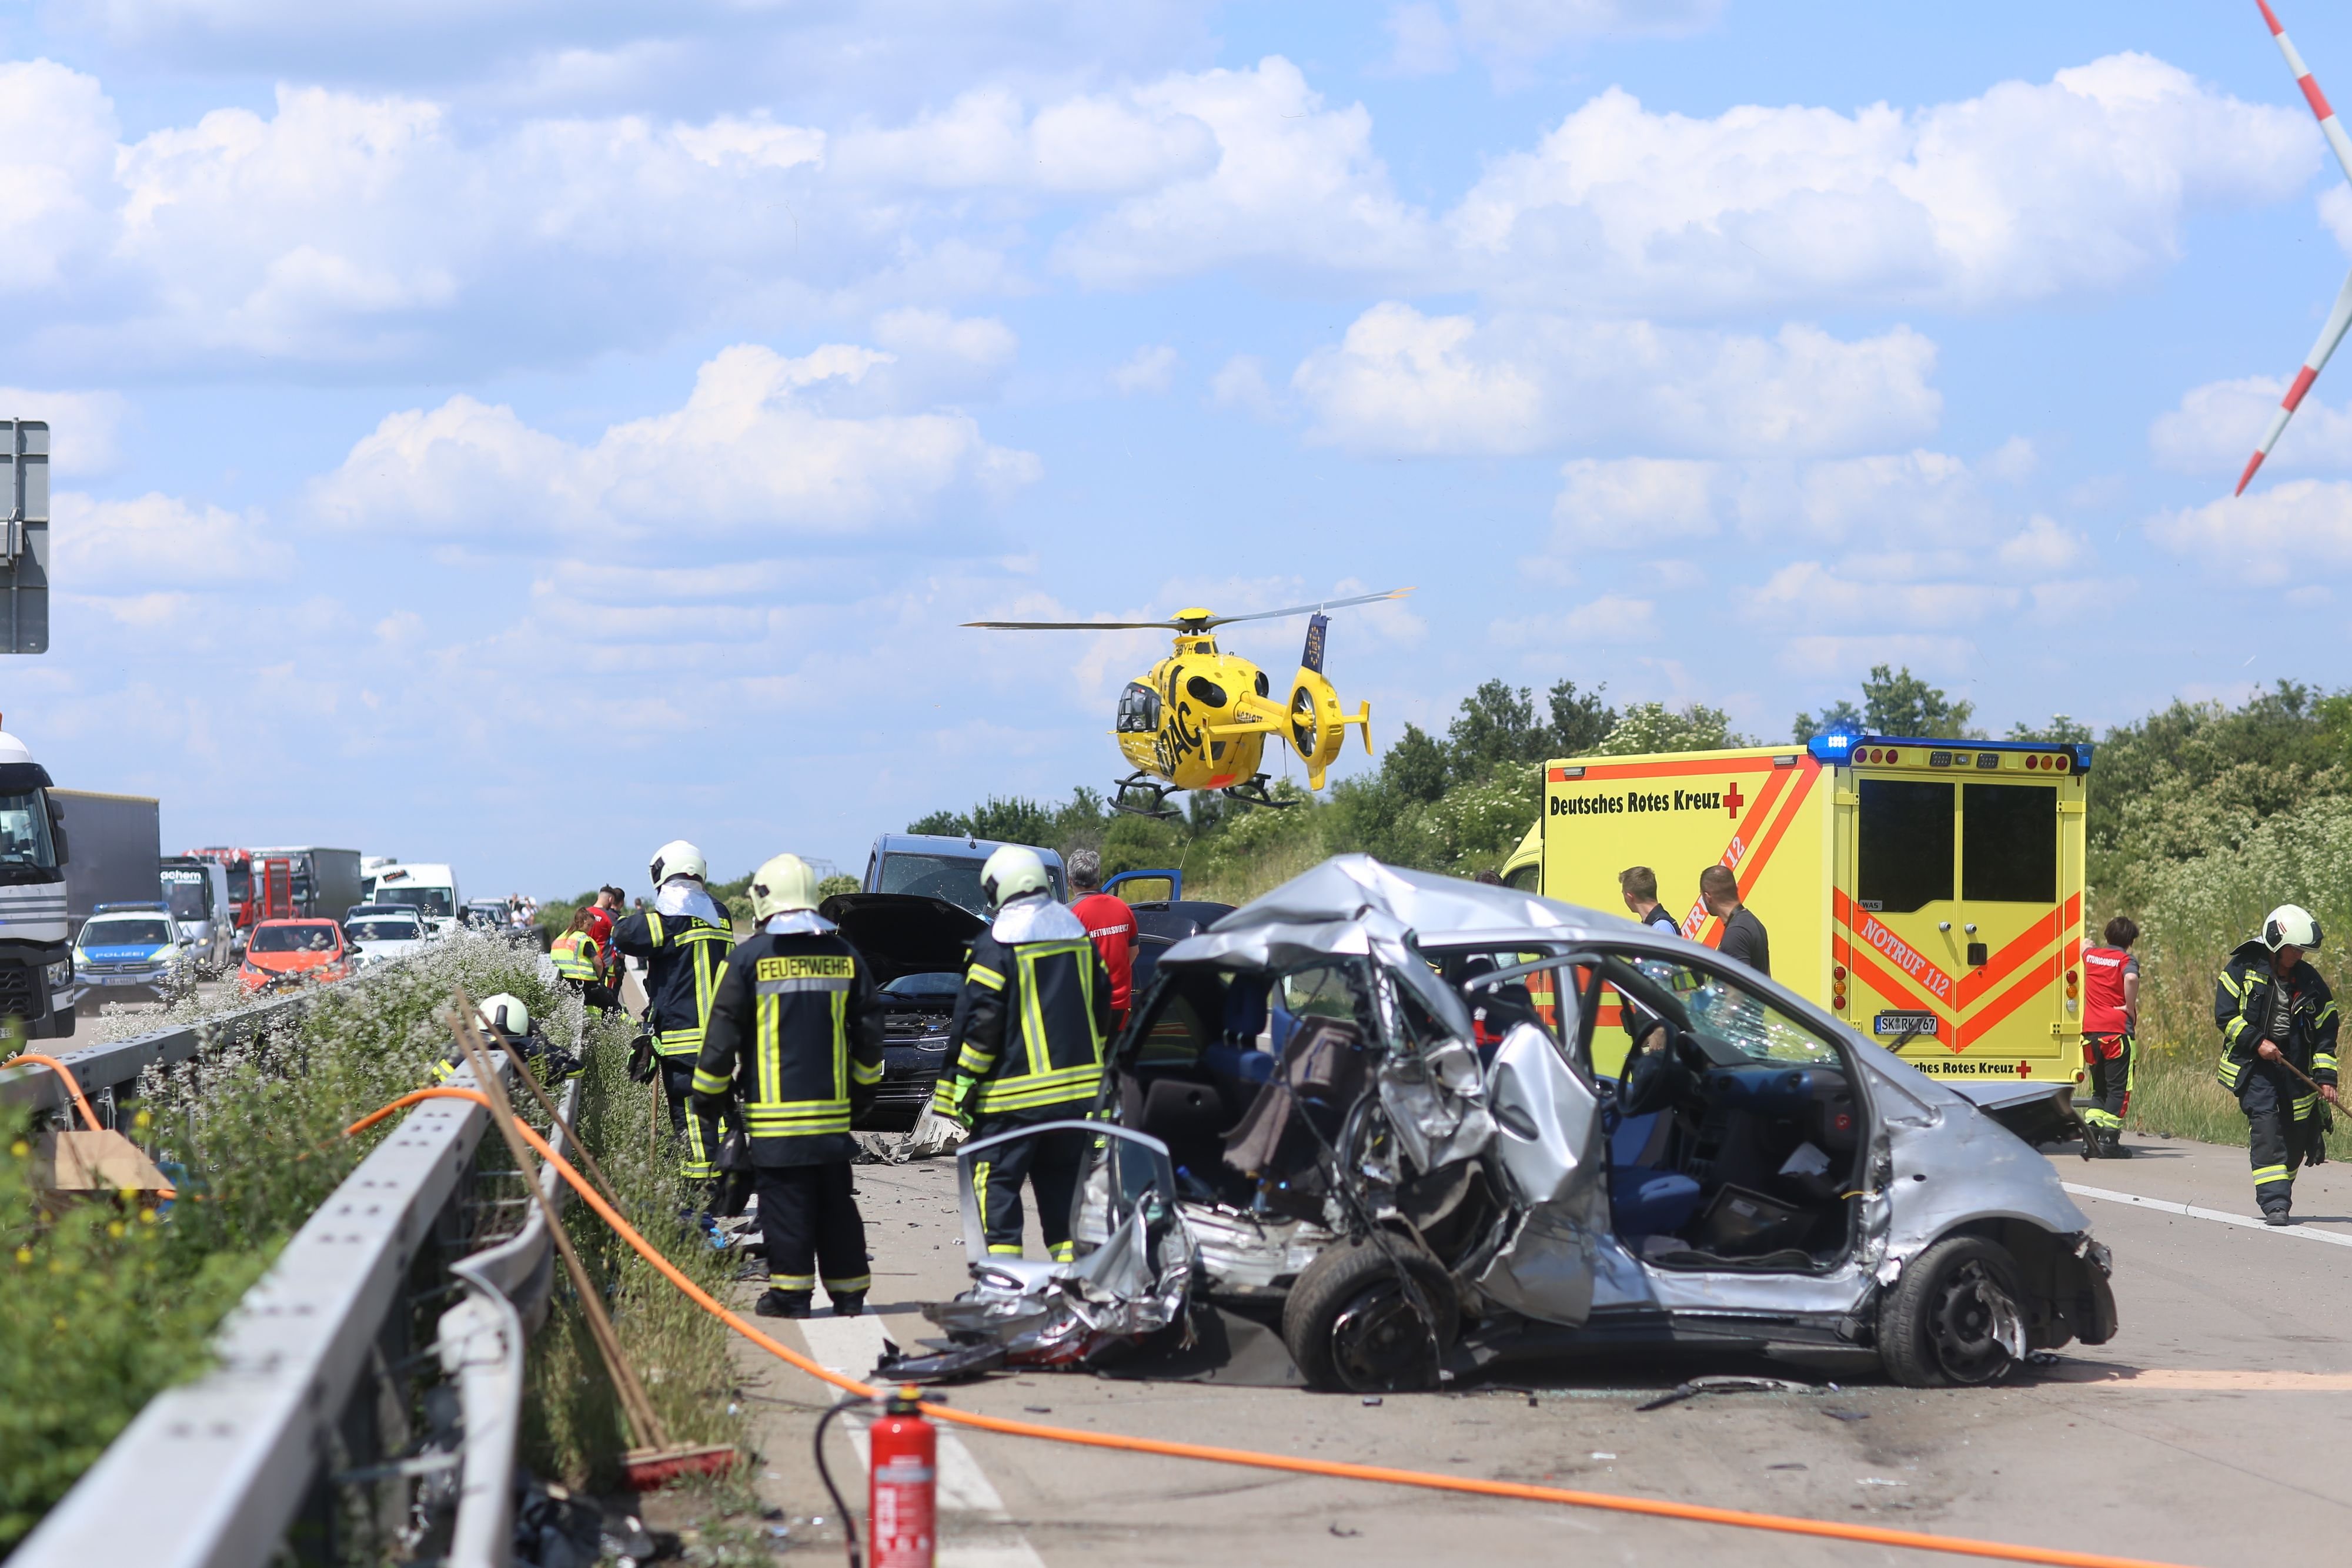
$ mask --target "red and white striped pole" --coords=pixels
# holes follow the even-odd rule
[[[2233,494],[2242,495],[2283,432],[2319,373],[2352,324],[2352,275],[2347,275],[2322,331],[2288,390],[2267,431],[2243,471]],[[2310,70],[2281,25],[2267,0],[2256,0],[2265,22],[2347,179],[2352,179],[2352,140]]]

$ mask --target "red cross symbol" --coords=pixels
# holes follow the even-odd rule
[[[1727,788],[1725,797],[1728,815],[1735,818],[1745,800],[1738,789],[1737,783],[1733,782]]]

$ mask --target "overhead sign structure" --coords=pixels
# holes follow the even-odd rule
[[[48,646],[49,476],[50,431],[46,421],[5,419],[0,424],[0,504],[7,507],[5,522],[0,524],[0,653],[25,654],[45,653]]]

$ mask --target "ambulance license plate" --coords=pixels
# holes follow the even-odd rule
[[[1874,1032],[1880,1036],[1914,1037],[1937,1037],[1940,1019],[1935,1013],[1925,1011],[1883,1011],[1874,1016]]]

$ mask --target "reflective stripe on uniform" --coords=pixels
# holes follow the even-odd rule
[[[2287,1166],[2281,1164],[2256,1168],[2252,1172],[2252,1181],[2257,1187],[2269,1184],[2291,1181],[2291,1174]]]

